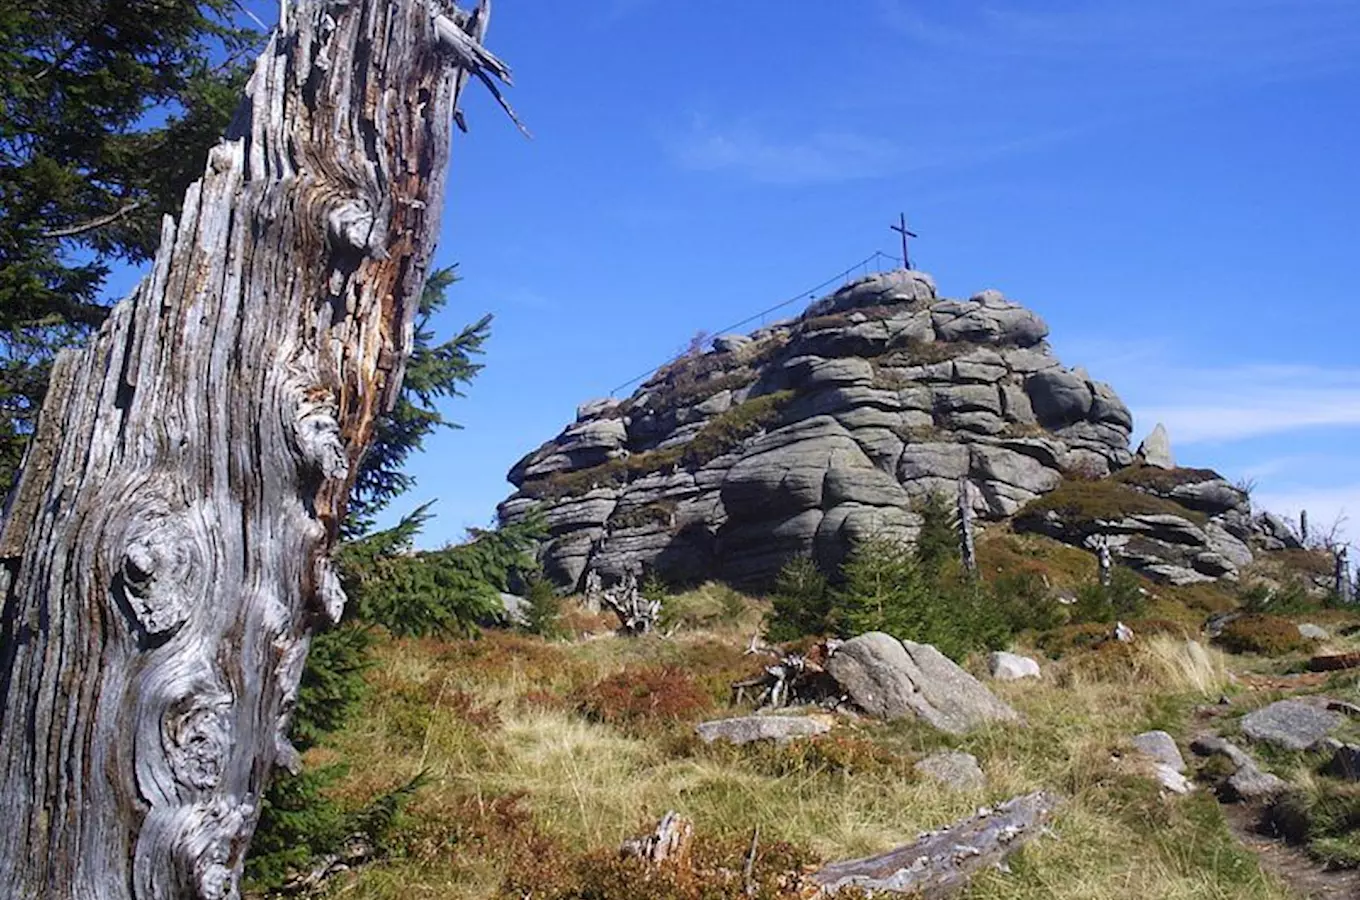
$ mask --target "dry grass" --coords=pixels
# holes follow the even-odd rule
[[[424,770],[432,781],[410,808],[395,857],[335,880],[331,897],[400,899],[505,897],[510,871],[577,870],[584,860],[606,859],[621,840],[646,830],[669,808],[691,816],[700,834],[734,846],[759,825],[763,841],[783,841],[816,859],[837,859],[880,851],[972,812],[978,806],[1043,786],[1067,797],[1054,823],[1055,838],[1039,838],[1014,860],[1012,875],[985,875],[968,891],[968,898],[1286,898],[1229,839],[1214,802],[1204,797],[1163,798],[1126,752],[1130,736],[1152,726],[1181,731],[1191,704],[1215,697],[1229,686],[1223,654],[1167,637],[1151,637],[1123,655],[1091,664],[1096,652],[1079,652],[1049,666],[1040,682],[994,686],[1024,716],[1025,724],[983,729],[962,739],[943,736],[915,723],[844,721],[821,743],[788,747],[708,747],[689,736],[692,720],[627,728],[587,718],[571,698],[621,672],[686,666],[695,680],[717,683],[754,659],[740,654],[757,608],[731,618],[694,611],[734,609],[711,585],[681,604],[695,620],[669,640],[606,638],[562,644],[496,633],[477,641],[392,641],[381,646],[371,694],[354,725],[311,754],[311,762],[347,760],[351,771],[336,790],[354,800],[367,798]],[[912,776],[911,763],[943,745],[977,754],[989,780],[981,791],[955,792]]]

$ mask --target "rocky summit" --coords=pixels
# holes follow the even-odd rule
[[[662,367],[629,398],[595,400],[579,407],[575,423],[515,464],[507,477],[518,491],[498,508],[502,521],[516,521],[540,506],[551,535],[540,551],[547,574],[573,589],[591,569],[607,580],[641,568],[678,581],[714,578],[745,585],[766,584],[788,559],[802,553],[833,566],[856,540],[878,535],[912,541],[920,527],[919,503],[935,491],[954,501],[966,483],[973,512],[982,523],[1014,517],[1035,531],[1087,547],[1098,534],[1116,557],[1155,577],[1181,582],[1229,576],[1252,556],[1246,540],[1262,528],[1250,518],[1246,497],[1211,471],[1166,469],[1171,451],[1163,433],[1148,465],[1128,448],[1133,417],[1112,388],[1057,360],[1046,341],[1049,329],[1040,316],[991,289],[962,300],[939,298],[932,278],[918,271],[897,270],[860,279],[815,302],[800,316],[742,335],[719,335],[707,352],[692,352]],[[1157,474],[1117,485],[1119,497],[1140,499],[1090,516],[1068,503],[1037,509],[1034,502],[1069,484],[1086,486],[1130,469]]]

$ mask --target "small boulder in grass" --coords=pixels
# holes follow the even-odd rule
[[[1337,729],[1344,723],[1344,718],[1340,713],[1327,709],[1325,699],[1320,705],[1300,700],[1281,700],[1255,711],[1242,719],[1242,732],[1253,741],[1270,744],[1286,750],[1305,750]]]
[[[1184,760],[1173,738],[1163,730],[1144,732],[1134,737],[1132,741],[1137,752],[1152,763],[1154,774],[1158,781],[1165,789],[1178,794],[1188,793],[1193,787],[1183,774],[1186,768]]]
[[[1315,624],[1309,623],[1301,623],[1297,625],[1298,632],[1302,637],[1310,640],[1324,641],[1330,639],[1331,635],[1323,628]]]
[[[1185,772],[1186,765],[1175,741],[1166,731],[1155,730],[1136,735],[1132,741],[1137,751],[1155,763],[1166,765],[1178,773]]]
[[[985,775],[976,758],[971,754],[955,751],[942,751],[931,755],[914,764],[915,771],[921,775],[957,790],[966,790],[979,789],[985,785]]]
[[[795,716],[761,716],[757,715],[704,722],[696,726],[696,732],[705,743],[712,743],[719,740],[739,745],[765,740],[783,743],[800,738],[814,737],[831,731],[830,723],[818,718]]]
[[[1029,678],[1038,678],[1041,674],[1040,666],[1036,660],[1022,655],[1001,651],[990,653],[988,663],[989,673],[994,678],[1001,681],[1014,681]]]

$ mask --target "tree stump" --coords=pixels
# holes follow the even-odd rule
[[[112,313],[89,347],[61,355],[26,463],[0,528],[0,746],[0,803],[7,815],[0,837],[0,896],[88,900],[233,898],[272,766],[297,762],[286,735],[313,626],[339,618],[345,599],[329,558],[353,478],[377,417],[396,397],[439,221],[451,129],[459,93],[469,74],[488,82],[506,69],[479,46],[489,9],[467,14],[427,0],[300,0],[261,56],[229,136],[210,153],[204,176],[187,191],[179,222],[166,217],[152,271]]]

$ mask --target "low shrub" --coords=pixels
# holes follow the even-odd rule
[[[1142,615],[1146,607],[1146,600],[1139,577],[1127,567],[1117,566],[1112,570],[1109,585],[1103,585],[1098,581],[1089,582],[1078,589],[1076,602],[1072,607],[1071,614],[1073,622],[1091,622],[1112,623],[1118,620],[1128,620]]]
[[[615,512],[609,519],[609,528],[620,529],[671,525],[677,505],[673,500],[660,500],[649,503],[633,506]]]
[[[1250,653],[1268,656],[1278,656],[1300,651],[1306,647],[1307,641],[1301,636],[1295,623],[1274,615],[1256,613],[1242,616],[1230,622],[1216,639],[1221,646],[1233,653]]]
[[[575,694],[576,708],[590,720],[619,727],[634,733],[642,733],[679,722],[696,720],[714,707],[713,697],[699,685],[686,669],[669,667],[630,667],[607,677]]]
[[[750,848],[750,837],[716,838],[698,834],[686,854],[655,866],[632,857],[623,857],[614,849],[595,850],[565,859],[556,854],[546,854],[510,871],[501,889],[502,896],[540,900],[718,900],[722,898],[748,897],[757,900],[793,900],[807,895],[810,886],[805,874],[816,860],[808,851],[782,841],[760,841],[748,879],[745,860]],[[839,893],[840,897],[857,898],[865,895],[853,889]]]

